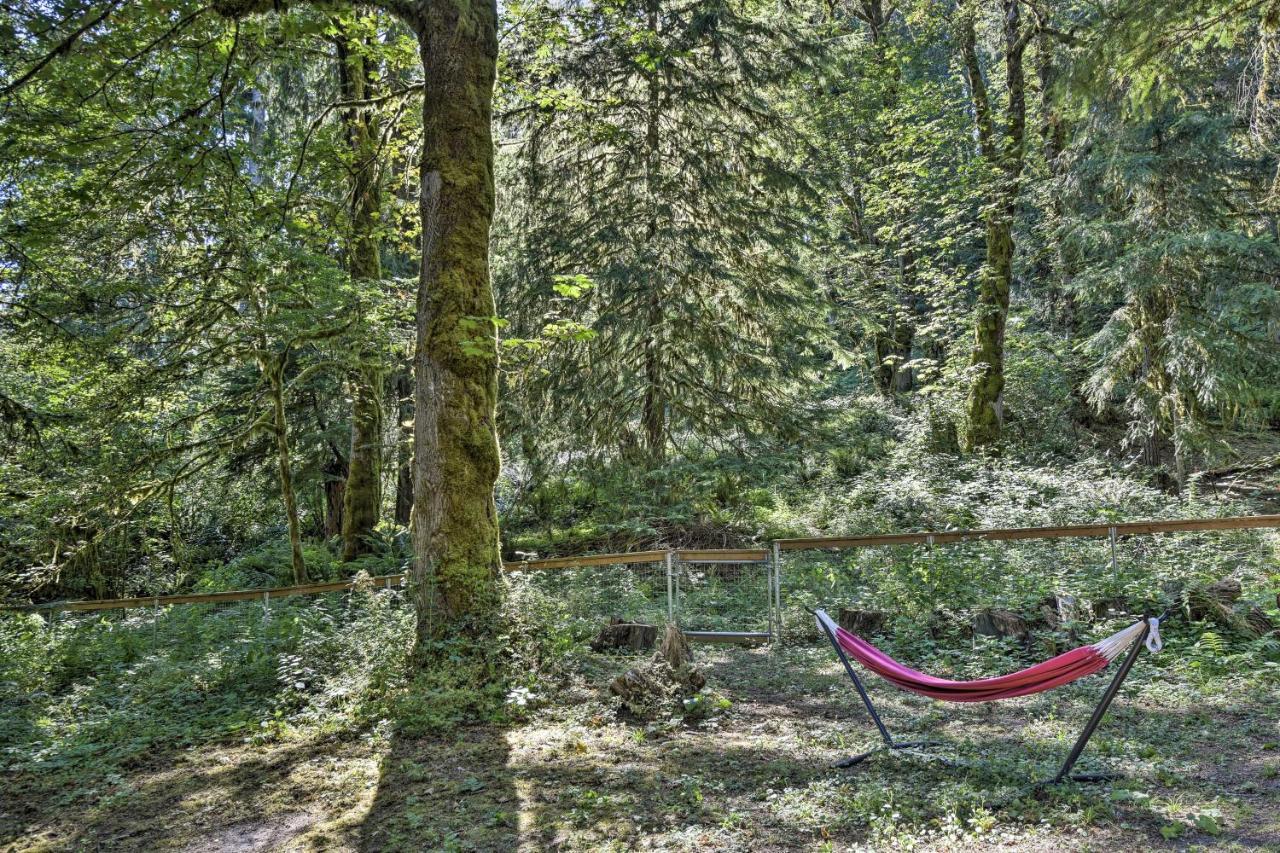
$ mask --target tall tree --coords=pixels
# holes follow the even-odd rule
[[[1065,218],[1058,236],[1082,262],[1073,287],[1077,301],[1100,312],[1082,348],[1090,358],[1085,391],[1099,412],[1117,406],[1127,424],[1126,441],[1149,467],[1171,464],[1173,484],[1185,485],[1195,455],[1213,453],[1213,428],[1256,420],[1269,403],[1280,360],[1275,330],[1280,322],[1280,248],[1274,203],[1275,155],[1270,140],[1268,45],[1270,18],[1188,18],[1184,9],[1158,4],[1148,9],[1124,6],[1119,27],[1099,31],[1084,53],[1076,84],[1085,86],[1078,137],[1065,153],[1073,179],[1063,194]],[[1154,24],[1172,49],[1150,54],[1148,27]],[[1212,39],[1173,39],[1173,33],[1213,35]]]
[[[346,106],[342,112],[346,139],[349,147],[350,223],[347,252],[347,269],[354,282],[372,282],[380,286],[382,275],[380,235],[382,204],[379,130],[373,108],[376,98],[372,83],[374,69],[367,50],[377,35],[376,17],[369,15],[356,16],[351,26],[341,21],[335,41],[337,47],[341,98]],[[351,434],[342,517],[343,559],[349,561],[370,550],[369,538],[378,522],[381,508],[383,419],[382,412],[384,361],[374,339],[377,327],[363,322],[370,334],[358,354],[358,361],[348,380],[352,391]],[[368,306],[358,306],[359,320],[367,320]]]
[[[422,262],[416,314],[413,538],[415,555],[412,582],[420,640],[431,640],[455,622],[487,620],[499,598],[498,526],[493,491],[500,467],[496,430],[497,370],[496,319],[488,266],[488,237],[494,202],[491,114],[497,55],[497,2],[385,0],[376,4],[400,18],[417,37],[423,70],[423,145],[420,178],[420,212],[422,223]],[[280,9],[279,0],[219,0],[214,7],[229,18]]]
[[[795,93],[810,124],[813,150],[805,168],[829,198],[825,219],[832,236],[814,241],[807,266],[828,285],[851,340],[872,354],[872,380],[883,394],[905,393],[914,386],[918,370],[934,371],[951,337],[955,311],[961,308],[965,248],[972,242],[972,220],[977,207],[968,174],[974,159],[966,93],[949,71],[947,54],[936,47],[948,37],[932,3],[883,4],[870,1],[829,6],[825,45],[835,69],[816,96],[806,88]]]
[[[514,428],[542,414],[573,425],[572,435],[594,449],[614,449],[660,465],[674,439],[721,440],[786,423],[788,390],[803,375],[810,352],[821,347],[823,316],[794,261],[804,221],[792,212],[807,204],[776,98],[779,84],[797,68],[797,46],[778,34],[796,25],[731,3],[658,0],[626,0],[620,3],[522,6],[521,41],[511,49],[506,131],[512,141],[514,181],[499,239],[505,306],[521,338],[538,335],[548,315],[574,324],[519,391],[532,405],[509,407]]]
[[[986,255],[978,280],[974,340],[970,363],[973,374],[968,400],[964,441],[967,449],[998,448],[1004,419],[1004,343],[1013,275],[1014,247],[1013,230],[1025,158],[1026,101],[1023,57],[1033,30],[1021,28],[1021,0],[999,0],[1005,102],[1003,109],[992,99],[980,55],[977,35],[978,1],[970,0],[957,8],[956,19],[962,66],[970,93],[975,134],[980,154],[989,167],[987,198],[984,208]]]

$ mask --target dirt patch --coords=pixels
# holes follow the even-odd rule
[[[273,850],[305,832],[318,821],[315,815],[303,812],[276,816],[259,821],[247,821],[215,831],[183,848],[184,853],[256,853]]]

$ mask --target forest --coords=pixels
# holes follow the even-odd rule
[[[1280,0],[179,0],[14,0],[0,5],[0,774],[0,848],[7,850],[519,850],[1276,849],[1280,831]],[[1105,674],[1008,702],[955,706],[936,693],[1087,648],[1134,648]],[[1080,767],[1112,775],[1100,785],[1053,773],[1097,706]],[[881,742],[917,742],[844,769],[832,763]]]

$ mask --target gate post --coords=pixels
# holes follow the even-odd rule
[[[771,607],[775,631],[775,642],[780,645],[782,641],[782,630],[783,626],[781,598],[781,568],[780,545],[776,539],[772,544],[772,573],[770,594],[771,598]]]
[[[674,571],[673,561],[674,551],[668,550],[665,556],[665,565],[667,592],[667,599],[668,621],[675,622],[675,603],[674,598],[675,592],[673,575]]]

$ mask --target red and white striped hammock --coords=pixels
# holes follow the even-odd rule
[[[901,664],[862,638],[836,625],[823,610],[815,612],[820,627],[837,642],[842,650],[870,670],[899,688],[941,700],[957,702],[975,702],[992,701],[1033,694],[1049,690],[1101,671],[1128,649],[1146,632],[1146,647],[1153,652],[1158,652],[1162,646],[1159,634],[1159,620],[1154,618],[1137,622],[1094,644],[1082,646],[1020,671],[999,676],[969,681],[954,681],[928,675]]]

